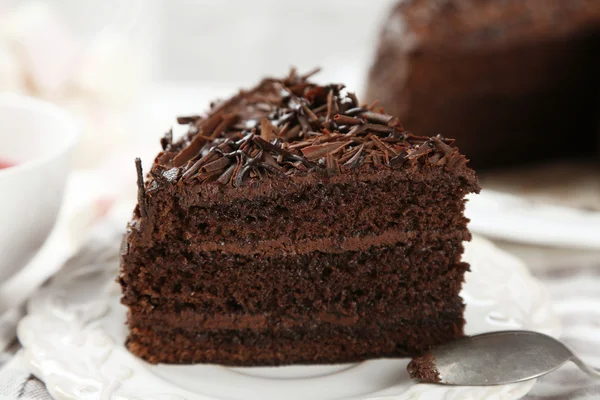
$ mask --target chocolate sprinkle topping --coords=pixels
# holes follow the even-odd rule
[[[157,167],[163,170],[177,169],[179,173],[170,172],[170,178],[176,177],[186,183],[215,183],[237,187],[268,176],[286,176],[316,172],[325,176],[333,176],[364,166],[375,168],[395,168],[403,164],[405,160],[419,160],[448,167],[455,165],[448,160],[459,153],[452,145],[453,141],[441,137],[433,138],[416,136],[406,132],[396,117],[374,110],[376,105],[366,106],[359,104],[355,94],[346,92],[343,85],[335,84],[322,86],[307,80],[319,69],[300,75],[294,70],[284,79],[267,78],[250,91],[244,91],[225,102],[213,104],[205,117],[198,115],[179,117],[177,122],[190,125],[189,133],[174,144],[170,133],[161,142],[164,151],[157,159]],[[138,190],[142,205],[145,192]]]
[[[146,196],[144,184],[144,179],[143,174],[142,163],[140,158],[135,158],[135,162],[137,174],[138,201],[139,209],[141,217],[147,217],[146,206]]]

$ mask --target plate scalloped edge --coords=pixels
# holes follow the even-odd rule
[[[469,228],[476,233],[499,239],[537,245],[559,246],[586,249],[600,249],[600,213],[566,206],[549,204],[517,195],[484,188],[479,194],[471,194],[467,196],[469,200],[466,205],[465,215],[470,219]]]
[[[29,301],[28,315],[19,323],[18,336],[24,348],[20,355],[31,372],[46,383],[48,390],[56,399],[109,400],[211,400],[216,398],[194,393],[163,379],[153,371],[153,367],[137,359],[126,350],[120,341],[127,332],[122,320],[108,325],[109,318],[123,318],[125,312],[118,303],[119,289],[115,282],[118,264],[116,259],[111,262],[62,271]],[[473,242],[466,244],[465,258],[472,266],[472,272],[468,274],[462,295],[466,303],[467,335],[492,330],[517,329],[530,329],[558,336],[561,330],[560,323],[552,311],[548,293],[541,283],[531,276],[523,262],[497,248],[485,239],[474,237]],[[407,376],[397,383],[359,396],[343,398],[378,400],[480,400],[485,399],[509,400],[521,398],[532,388],[534,381],[517,384],[491,387],[450,387],[420,384],[410,381]],[[377,365],[375,360],[363,364]]]

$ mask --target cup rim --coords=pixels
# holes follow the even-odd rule
[[[0,169],[0,178],[6,176],[37,168],[46,164],[60,157],[74,148],[79,140],[81,133],[80,125],[72,114],[60,107],[50,102],[26,95],[6,92],[0,94],[0,108],[8,106],[25,108],[32,111],[46,114],[56,119],[64,128],[68,135],[67,139],[55,150],[36,158],[23,162],[17,164],[4,169]]]

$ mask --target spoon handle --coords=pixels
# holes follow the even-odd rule
[[[600,379],[600,369],[594,368],[590,366],[583,362],[580,358],[576,357],[573,357],[572,360],[581,370],[590,376],[594,378]]]

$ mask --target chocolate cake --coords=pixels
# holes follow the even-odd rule
[[[189,133],[175,142],[170,132],[161,140],[163,151],[158,154],[144,183],[139,162],[139,200],[122,247],[122,302],[129,308],[127,348],[151,363],[214,363],[239,366],[353,362],[370,358],[411,356],[435,345],[463,335],[463,300],[458,296],[468,264],[461,262],[464,241],[470,239],[463,213],[466,194],[479,191],[477,177],[449,138],[418,136],[404,129],[397,118],[363,104],[340,84],[318,85],[293,71],[284,79],[268,79],[224,102],[213,104],[206,115],[178,118],[179,123],[189,125]]]
[[[600,87],[600,0],[412,0],[398,2],[384,26],[375,61],[370,71],[367,100],[379,100],[388,112],[399,116],[406,127],[427,135],[442,133],[457,140],[463,152],[476,167],[488,167],[549,159],[593,156],[599,148],[600,137],[597,133]]]

